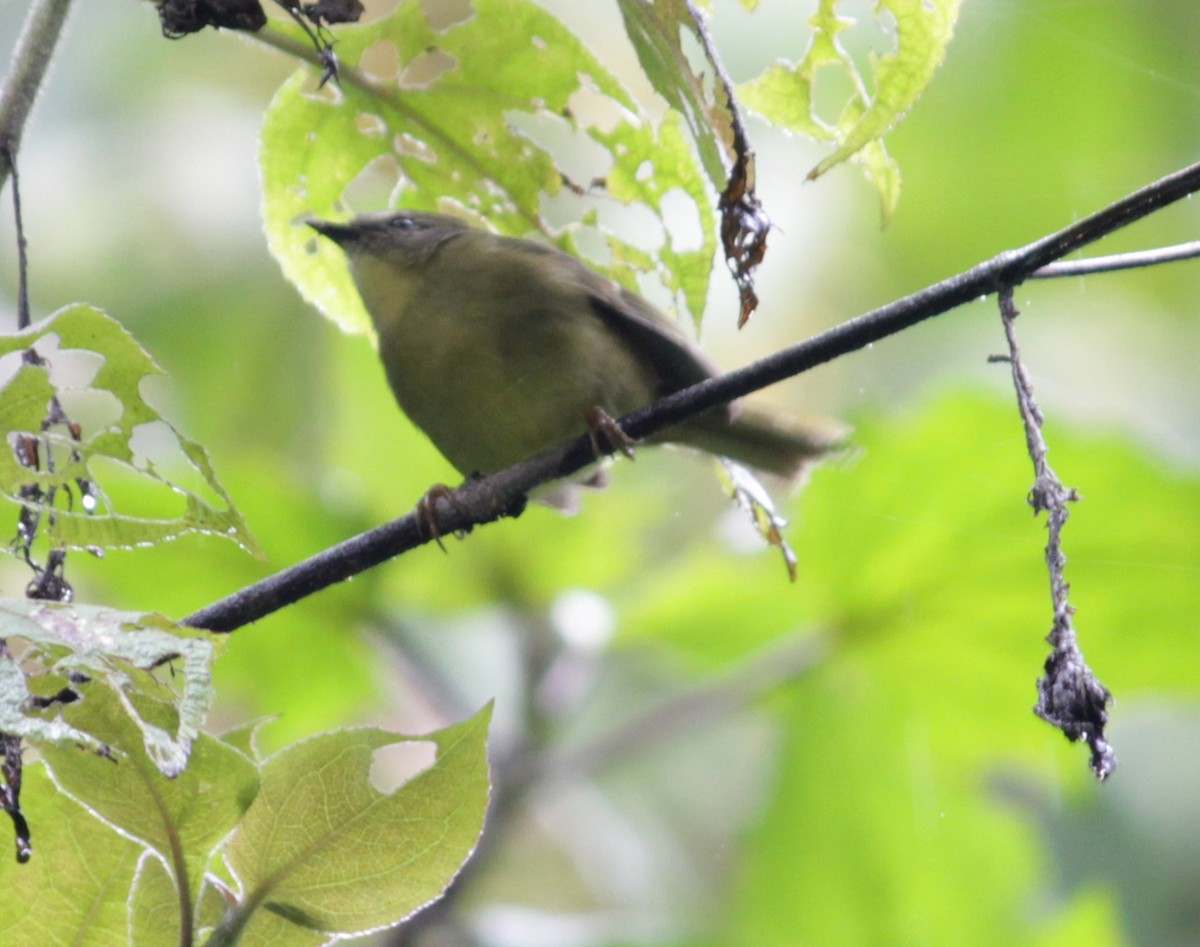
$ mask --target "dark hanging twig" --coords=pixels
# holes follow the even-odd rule
[[[1042,432],[1044,418],[1034,397],[1031,379],[1021,360],[1015,333],[1015,321],[1018,314],[1011,286],[999,292],[999,302],[1009,353],[1003,360],[1009,361],[1028,450],[1035,472],[1035,481],[1027,499],[1035,514],[1047,513],[1048,540],[1044,554],[1050,578],[1054,619],[1052,629],[1047,638],[1053,649],[1045,664],[1045,674],[1038,682],[1039,699],[1034,709],[1038,716],[1060,729],[1072,743],[1083,739],[1091,749],[1091,769],[1099,781],[1107,778],[1116,767],[1116,754],[1104,738],[1111,693],[1098,681],[1083,657],[1072,622],[1075,611],[1068,601],[1069,586],[1064,575],[1066,560],[1062,547],[1062,532],[1070,513],[1069,505],[1079,499],[1076,491],[1063,485],[1047,461],[1048,448]]]
[[[65,576],[66,549],[51,548],[44,566],[34,562],[32,551],[42,516],[54,503],[56,488],[46,489],[36,482],[21,486],[20,495],[28,504],[23,506],[19,515],[17,536],[13,544],[35,575],[26,588],[26,597],[33,599],[68,602],[74,594]],[[27,243],[23,227],[18,170],[15,156],[7,145],[0,145],[0,149],[11,171],[15,230],[18,249],[18,326],[25,330],[31,323],[28,294]],[[13,448],[18,462],[30,469],[54,470],[54,461],[49,443],[28,434],[17,434]],[[57,396],[51,396],[41,427],[43,433],[56,426],[65,426],[74,442],[81,441],[81,429],[67,417]],[[22,352],[23,364],[45,369],[47,363],[33,347]],[[94,486],[88,481],[80,478],[77,482],[82,497],[94,496]],[[79,460],[79,454],[73,450],[73,460]],[[48,514],[53,522],[53,511]]]
[[[20,737],[7,733],[0,733],[0,776],[4,777],[0,783],[0,809],[8,815],[13,823],[16,849],[16,860],[23,865],[30,860],[33,850],[29,825],[20,807],[20,796],[23,772]],[[7,658],[7,648],[0,640],[0,657]]]
[[[163,36],[169,39],[176,40],[209,27],[255,32],[266,26],[267,18],[258,0],[156,0]]]

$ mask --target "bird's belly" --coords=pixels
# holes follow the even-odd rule
[[[381,338],[391,386],[403,410],[462,474],[491,473],[587,432],[585,414],[597,405],[616,418],[652,401],[655,393],[639,358],[598,320],[571,321],[545,312],[528,320],[519,334],[493,332],[487,326],[455,319],[425,318],[415,325],[396,327]]]

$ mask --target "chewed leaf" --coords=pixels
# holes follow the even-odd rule
[[[742,103],[775,123],[818,140],[833,142],[837,147],[809,173],[812,179],[851,157],[861,164],[880,194],[885,220],[889,217],[898,197],[899,175],[894,162],[885,153],[881,139],[917,101],[944,59],[962,0],[876,0],[876,18],[895,38],[894,51],[871,57],[869,83],[838,37],[856,22],[836,15],[838,0],[822,0],[817,13],[808,21],[814,33],[804,59],[797,63],[776,63],[754,80],[738,88]],[[820,70],[827,67],[842,71],[850,80],[854,91],[838,117],[825,120],[816,113],[813,102],[813,87]]]
[[[21,668],[10,658],[4,657],[0,659],[0,732],[19,736],[35,744],[75,744],[105,755],[109,753],[106,744],[92,736],[68,724],[59,717],[44,718],[27,714],[32,698],[49,696],[31,693],[26,677]]]
[[[134,723],[147,756],[164,775],[175,776],[183,771],[212,699],[211,666],[221,639],[208,633],[175,625],[158,615],[117,611],[99,607],[20,600],[0,600],[0,639],[7,641],[7,651],[0,659],[0,729],[40,745],[79,744],[109,756],[114,734],[75,727],[64,718],[63,708],[85,697],[80,688],[109,690],[125,716]]]
[[[338,29],[341,90],[316,90],[316,76],[306,66],[280,88],[265,117],[260,157],[265,227],[271,251],[306,298],[349,331],[371,334],[370,324],[340,255],[299,223],[307,216],[342,216],[348,207],[361,211],[391,206],[455,212],[512,235],[545,234],[564,248],[586,251],[586,260],[631,288],[642,271],[630,261],[650,261],[660,282],[695,316],[704,308],[716,234],[704,177],[676,115],[656,128],[625,89],[558,20],[528,0],[475,0],[471,16],[435,30],[420,3],[404,3],[382,21]]]
[[[0,427],[8,446],[0,449],[0,495],[40,514],[37,530],[52,546],[94,549],[143,546],[195,532],[225,536],[257,555],[256,542],[216,476],[205,450],[172,428],[143,397],[146,380],[163,374],[151,358],[115,320],[95,308],[77,303],[18,333],[0,337]],[[39,352],[40,365],[20,357],[30,347]],[[66,416],[56,418],[56,404]]]
[[[903,116],[924,90],[942,61],[956,22],[962,0],[880,0],[879,9],[895,17],[897,45],[895,51],[873,59],[875,93],[866,109],[849,123],[839,123],[839,148],[811,171],[812,176],[818,175],[856,153],[869,142],[877,140]]]
[[[442,894],[474,849],[482,829],[490,791],[486,747],[490,705],[470,719],[424,736],[405,736],[370,727],[326,733],[283,750],[263,763],[261,789],[226,849],[226,860],[241,886],[238,924],[249,923],[248,942],[266,942],[251,936],[261,924],[276,926],[281,918],[297,928],[349,935],[395,924]],[[432,763],[393,791],[379,788],[372,774],[383,750],[405,744],[432,748]]]

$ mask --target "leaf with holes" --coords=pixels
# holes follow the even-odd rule
[[[885,221],[890,217],[899,195],[899,170],[882,145],[882,137],[911,109],[943,61],[958,15],[962,0],[880,0],[876,6],[876,21],[895,37],[895,49],[881,56],[870,55],[870,68],[873,91],[839,36],[856,23],[837,14],[838,0],[822,0],[810,22],[814,34],[804,57],[799,63],[779,62],[737,90],[743,104],[778,125],[818,140],[834,142],[837,147],[808,174],[812,179],[851,157],[862,166],[880,195]],[[813,104],[813,88],[819,71],[828,68],[845,73],[854,91],[835,120],[821,119]]]
[[[101,607],[22,600],[0,600],[0,638],[7,642],[6,654],[0,657],[0,730],[29,740],[47,752],[51,746],[85,746],[109,757],[114,749],[128,751],[129,739],[114,743],[115,722],[99,727],[75,705],[85,695],[107,690],[136,731],[138,743],[156,768],[171,778],[182,772],[212,699],[211,666],[222,640],[221,636],[177,626],[154,614],[122,612]]]
[[[77,303],[16,334],[0,337],[0,373],[7,379],[0,391],[0,424],[9,448],[0,450],[0,495],[37,513],[37,533],[55,548],[130,548],[152,544],[194,532],[225,536],[257,555],[257,544],[217,478],[204,448],[175,431],[144,398],[144,384],[162,373],[152,359],[115,320],[93,307]],[[40,365],[22,356],[31,347],[38,353]]]

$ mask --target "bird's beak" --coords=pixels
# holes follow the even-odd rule
[[[354,241],[359,233],[358,228],[345,224],[341,224],[314,218],[309,218],[303,222],[323,236],[329,238],[340,246],[344,246]]]

